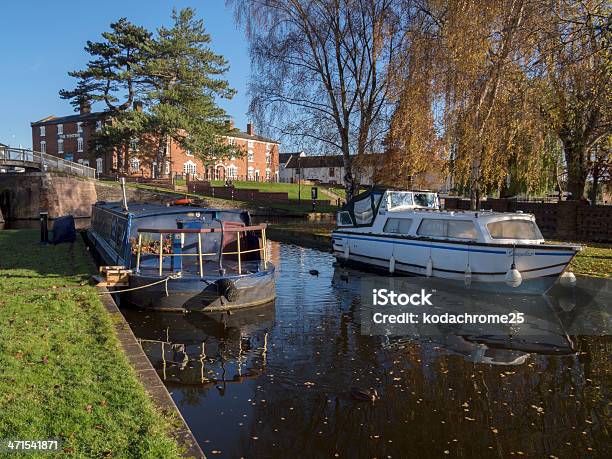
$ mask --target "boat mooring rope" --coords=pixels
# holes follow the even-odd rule
[[[166,296],[169,296],[168,289],[168,280],[172,279],[176,279],[180,277],[180,275],[170,275],[165,278],[151,283],[136,287],[132,288],[118,290],[110,291],[106,291],[98,293],[99,295],[110,294],[120,293],[142,289],[150,287],[161,283],[165,283],[165,290]]]

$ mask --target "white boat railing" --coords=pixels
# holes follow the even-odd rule
[[[0,166],[5,166],[29,168],[35,168],[44,171],[56,171],[78,176],[96,178],[96,169],[91,167],[61,158],[45,153],[32,150],[5,146],[0,145]]]

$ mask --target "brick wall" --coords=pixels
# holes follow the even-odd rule
[[[558,203],[523,202],[512,199],[489,199],[482,202],[481,208],[501,212],[511,212],[520,211],[533,214],[540,229],[545,238],[551,239],[612,242],[612,206],[591,206],[575,201],[565,201]],[[469,200],[457,198],[445,198],[445,208],[451,210],[469,210],[470,204]]]

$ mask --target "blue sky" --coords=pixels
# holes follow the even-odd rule
[[[250,70],[247,42],[242,31],[235,25],[232,11],[226,7],[224,0],[167,1],[159,0],[101,0],[96,2],[67,0],[53,1],[20,0],[3,2],[0,19],[0,142],[14,146],[31,147],[31,122],[49,115],[68,115],[74,112],[68,101],[59,98],[58,91],[63,88],[72,88],[75,80],[67,76],[67,71],[84,68],[88,55],[82,50],[87,40],[98,41],[102,32],[109,29],[109,24],[121,17],[126,17],[133,22],[153,30],[163,24],[170,25],[172,8],[194,7],[212,37],[212,49],[226,57],[230,64],[230,70],[227,76],[230,83],[238,92],[231,101],[222,101],[221,105],[235,121],[237,127],[246,130],[248,102],[246,91]],[[101,105],[93,109],[103,109]]]

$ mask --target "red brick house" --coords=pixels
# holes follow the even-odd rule
[[[194,154],[181,148],[176,142],[172,141],[167,145],[166,163],[164,169],[164,176],[188,175],[204,179],[224,179],[264,181],[278,181],[279,167],[279,143],[254,133],[253,125],[249,122],[245,133],[228,122],[228,133],[225,137],[226,141],[242,148],[246,155],[206,165]],[[110,122],[111,116],[107,111],[91,112],[89,104],[82,104],[78,114],[61,117],[50,116],[31,123],[33,149],[96,168],[98,174],[111,175],[117,173],[117,152],[100,152],[94,148],[92,140],[95,133],[102,129],[104,123]],[[154,152],[141,150],[136,139],[132,143],[129,158],[129,174],[152,178],[157,170]]]

